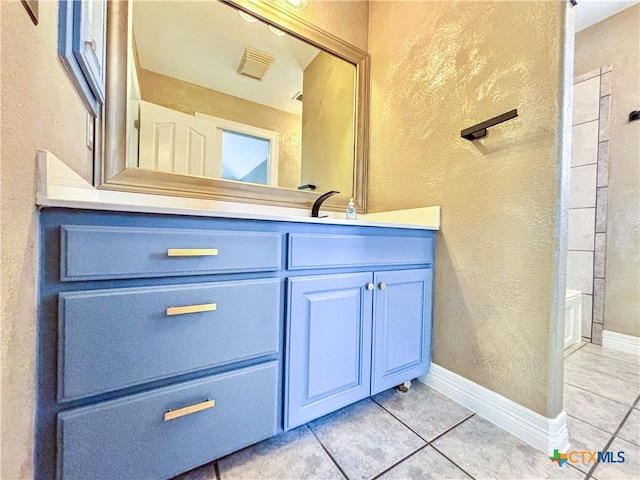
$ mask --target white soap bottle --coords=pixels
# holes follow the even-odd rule
[[[356,220],[357,215],[355,206],[353,198],[351,198],[347,207],[346,212],[346,219],[351,220]]]

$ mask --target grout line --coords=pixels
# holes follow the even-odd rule
[[[340,472],[346,480],[349,480],[349,477],[336,460],[324,445],[314,430],[307,425],[304,426],[309,430],[325,452],[336,466]]]
[[[600,426],[595,425],[591,423],[590,423],[582,418],[576,416],[572,414],[567,414],[567,416],[573,418],[594,428],[608,435],[612,435],[612,433],[606,430],[605,430]]]
[[[432,448],[454,465],[472,479],[475,480],[475,477],[474,477],[450,458],[437,448],[435,446],[431,445]]]
[[[583,342],[584,344],[580,346],[576,349],[571,352],[564,357],[565,362],[566,360],[566,359],[572,355],[580,350],[588,344],[587,342]]]
[[[616,358],[608,357],[604,357],[611,361],[622,365],[636,365],[629,362]],[[598,357],[603,357],[603,356],[593,352],[589,351],[586,351],[582,354],[589,355],[590,355]],[[603,348],[600,344],[598,347]],[[633,382],[629,382],[627,383],[632,383],[636,384]],[[637,383],[640,384],[640,381]]]
[[[584,353],[589,353],[597,356],[624,363],[636,366],[640,365],[640,357],[636,356],[637,358],[637,362],[632,362],[618,358],[611,357],[598,352],[588,351]],[[619,352],[622,353],[626,353],[629,355],[634,356],[634,354],[625,352]],[[602,348],[606,348],[607,347],[603,347],[599,346]],[[607,350],[609,350],[608,347]]]
[[[628,411],[605,446],[602,451],[606,453],[611,446],[613,442],[617,436],[623,425],[625,424],[633,410],[640,400],[640,395],[638,395],[632,405]],[[597,467],[598,467],[599,463],[595,463],[590,469],[587,474],[584,480],[589,480],[592,476]]]
[[[585,480],[586,480],[587,476],[586,478],[587,473],[580,469],[574,465],[570,463],[567,462],[567,465],[571,467],[579,472],[586,476],[582,479]],[[588,470],[587,471],[588,473]]]
[[[219,469],[218,460],[215,460],[214,463],[214,469],[216,480],[221,480],[221,477]]]
[[[396,462],[373,477],[372,480],[375,480],[379,478],[394,468],[414,455],[419,452],[428,447],[429,445],[426,443],[427,444],[423,445],[400,460]]]
[[[565,380],[564,383],[565,383],[579,389],[592,394],[616,403],[617,403],[626,407],[628,407],[628,405],[620,401],[616,400],[610,398],[593,391],[587,389],[581,386],[573,384]],[[624,382],[627,383],[629,382]]]
[[[589,123],[597,121],[599,122],[599,116],[595,118],[590,120],[574,124],[571,126],[573,127],[586,124]],[[594,76],[593,78],[595,78]],[[581,83],[580,81],[579,83]],[[599,109],[599,106],[598,107]]]
[[[429,440],[425,438],[404,422],[393,414],[393,413],[386,408],[378,402],[372,397],[372,399],[376,405],[377,405],[389,414],[403,425],[427,444],[429,443]]]
[[[465,418],[455,424],[441,433],[439,434],[430,441],[429,444],[431,444],[445,435],[457,427],[471,418],[476,415],[476,414],[472,412],[472,413]]]

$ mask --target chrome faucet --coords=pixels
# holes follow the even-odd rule
[[[318,218],[323,218],[327,216],[319,217],[319,211],[322,204],[325,200],[334,195],[341,193],[338,191],[330,191],[320,196],[314,203],[312,207],[312,212],[311,217]]]

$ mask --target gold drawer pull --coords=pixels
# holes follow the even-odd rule
[[[175,410],[171,410],[167,411],[164,415],[164,420],[165,422],[198,412],[204,410],[215,407],[215,400],[209,399],[200,403],[185,407]]]
[[[167,249],[167,256],[172,257],[179,257],[202,256],[218,256],[218,249]]]
[[[217,303],[210,303],[208,304],[192,305],[188,306],[172,307],[168,307],[166,310],[166,315],[169,316],[194,313],[209,311],[213,311],[217,310]]]

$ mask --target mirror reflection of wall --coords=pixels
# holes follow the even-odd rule
[[[318,191],[339,190],[348,196],[352,191],[353,177],[356,101],[356,70],[354,65],[220,2],[178,1],[133,1],[132,20],[129,99],[129,164],[143,168],[296,189],[303,184],[315,184]]]

